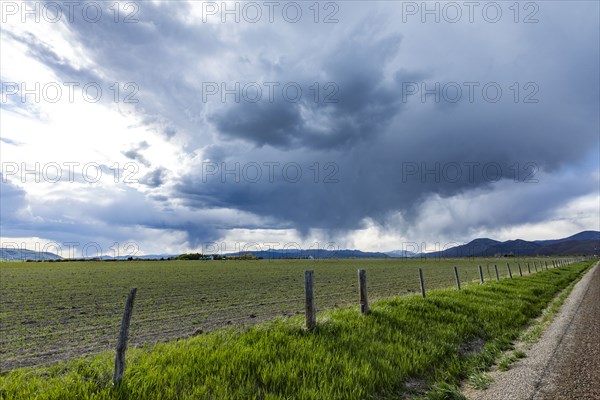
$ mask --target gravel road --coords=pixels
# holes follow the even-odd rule
[[[575,287],[563,305],[558,315],[539,340],[527,353],[527,357],[515,363],[509,371],[495,375],[495,380],[487,390],[479,392],[468,391],[469,399],[485,400],[600,400],[600,268],[598,263]]]

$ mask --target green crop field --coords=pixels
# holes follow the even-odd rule
[[[321,312],[314,332],[302,328],[302,316],[280,318],[251,327],[232,327],[182,340],[129,350],[124,381],[117,387],[113,387],[111,378],[114,352],[108,351],[46,367],[13,369],[0,374],[0,399],[34,398],[39,399],[209,399],[336,399],[397,398],[462,399],[455,386],[464,378],[488,369],[502,350],[508,349],[530,321],[541,313],[555,295],[581,277],[596,261],[583,261],[557,269],[541,270],[528,276],[489,282],[484,285],[467,285],[463,290],[441,289],[430,291],[425,300],[416,295],[373,301],[370,315],[360,315],[357,305]],[[327,281],[327,265],[315,266],[315,277],[321,277],[320,288],[345,286],[332,280],[348,274],[365,261],[331,262],[331,283]],[[245,289],[254,282],[249,277],[273,274],[282,286],[285,267],[300,271],[308,265],[304,262],[258,263],[255,268],[265,268],[262,274],[248,272],[245,280],[240,280],[239,285]],[[367,264],[373,278],[388,271],[387,284],[394,275],[389,270],[407,271],[405,277],[414,282],[415,269],[410,262],[392,260],[389,268],[384,261],[375,260]],[[112,283],[123,290],[146,274],[145,268],[168,268],[160,265],[139,264],[140,271],[130,270],[134,265],[122,266],[128,273]],[[227,289],[227,269],[240,274],[244,271],[254,271],[250,264],[213,264],[220,272],[211,283]],[[425,276],[442,284],[452,261],[428,261]],[[188,268],[209,268],[209,264],[173,264],[173,268],[181,274]],[[119,268],[115,265],[80,265],[81,270]],[[37,267],[11,265],[8,269],[22,267],[34,272]],[[89,281],[88,290],[93,291],[94,282],[101,274]],[[170,287],[163,279],[163,294]],[[112,269],[107,276],[120,276]],[[289,282],[287,288],[292,292],[294,284]],[[67,269],[77,267],[58,265]],[[230,284],[229,294],[235,292]]]
[[[477,265],[482,265],[486,279],[495,279],[493,264],[498,265],[501,276],[507,276],[506,261],[513,265],[513,274],[517,274],[516,262],[520,261],[526,274],[525,262],[530,262],[532,271],[534,259],[454,259],[450,260],[414,259],[355,259],[349,260],[169,261],[35,263],[15,262],[1,262],[0,268],[0,370],[8,370],[19,366],[41,365],[114,348],[126,295],[131,287],[138,288],[130,332],[130,346],[138,346],[185,337],[228,325],[251,324],[277,316],[290,316],[303,311],[303,269],[314,269],[317,309],[322,310],[357,303],[357,268],[366,268],[370,300],[419,292],[418,268],[423,268],[427,289],[451,286],[455,283],[453,266],[459,266],[460,279],[464,283],[479,279]]]

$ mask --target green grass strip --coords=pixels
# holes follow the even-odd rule
[[[502,351],[508,349],[531,320],[539,316],[556,294],[588,270],[596,262],[588,261],[523,277],[478,285],[472,284],[459,291],[449,289],[429,291],[426,299],[410,296],[381,300],[372,304],[370,316],[360,315],[357,307],[329,311],[319,314],[317,329],[313,332],[303,330],[301,317],[279,319],[253,327],[226,329],[188,339],[159,344],[151,347],[129,350],[124,382],[119,388],[112,388],[113,354],[109,352],[48,367],[18,369],[0,375],[0,399],[336,399],[373,399],[422,397],[432,399],[461,399],[457,384],[475,371],[487,369]]]
[[[498,359],[497,366],[500,371],[508,371],[516,361],[527,356],[523,350],[529,350],[539,339],[545,330],[554,320],[560,309],[571,292],[582,276],[580,276],[572,282],[564,289],[556,295],[546,308],[542,311],[541,315],[537,318],[524,330],[520,334],[517,341],[518,350],[510,351],[501,354]],[[484,371],[476,371],[480,373],[468,377],[472,387],[476,389],[486,389],[490,382],[479,384],[481,380],[485,381],[488,376]]]

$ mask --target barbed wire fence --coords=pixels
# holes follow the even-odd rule
[[[137,287],[134,307],[132,299],[126,302],[132,306],[119,325],[119,317],[123,315],[124,293],[116,296],[112,293],[91,301],[79,293],[68,297],[73,303],[70,309],[63,305],[58,306],[39,301],[20,304],[7,298],[0,301],[4,322],[35,307],[53,307],[65,312],[60,319],[30,322],[26,319],[20,323],[31,326],[18,335],[14,335],[14,326],[6,322],[0,323],[0,370],[4,371],[19,367],[48,365],[58,361],[114,349],[118,341],[117,358],[124,357],[124,346],[138,347],[198,335],[231,325],[250,325],[277,317],[286,317],[359,304],[364,313],[368,313],[368,303],[379,299],[420,293],[425,298],[429,290],[453,287],[459,290],[468,285],[495,282],[498,270],[498,280],[520,278],[550,269],[559,268],[588,258],[507,262],[503,265],[488,263],[484,265],[463,267],[459,265],[440,268],[396,267],[399,273],[394,276],[370,274],[368,268],[359,270],[359,279],[346,276],[342,282],[322,281],[317,273],[311,281],[311,287],[307,287],[301,275],[290,279],[296,289],[290,290],[291,284],[279,293],[271,294],[272,288],[264,289],[255,284],[245,289],[248,301],[224,304],[184,285],[169,288],[174,293],[169,296],[158,296],[154,287]],[[306,314],[306,321],[317,320],[315,315]],[[124,365],[119,374],[115,373],[116,385],[124,370]],[[125,346],[121,344],[124,334]],[[317,307],[306,306],[310,303]],[[313,329],[314,325],[305,328]]]

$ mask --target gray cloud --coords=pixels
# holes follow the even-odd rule
[[[0,207],[0,225],[3,229],[16,226],[20,226],[23,222],[24,217],[23,215],[26,196],[26,192],[6,179],[1,173],[0,176],[0,190],[2,207]]]
[[[226,135],[243,139],[259,146],[268,145],[285,149],[299,146],[322,150],[351,146],[373,140],[402,109],[400,93],[402,78],[414,78],[416,75],[396,70],[396,79],[389,82],[384,74],[385,65],[398,53],[402,37],[395,35],[376,40],[360,38],[363,31],[359,30],[334,46],[329,56],[315,62],[312,66],[312,75],[324,76],[327,81],[318,83],[319,95],[305,70],[295,68],[293,61],[270,70],[276,70],[278,74],[268,79],[278,84],[272,102],[264,95],[259,103],[241,101],[208,117],[214,123],[218,131]],[[302,96],[299,101],[294,88],[288,98],[278,92],[289,82],[302,87]],[[363,62],[352,62],[358,58]]]
[[[145,141],[143,141],[133,148],[129,150],[121,152],[128,158],[139,162],[145,166],[150,168],[151,163],[143,156],[142,151],[147,149],[151,146]]]
[[[140,24],[123,25],[106,20],[92,26],[81,21],[67,24],[77,43],[87,50],[106,80],[138,83],[140,103],[134,108],[144,122],[171,141],[180,137],[183,149],[196,163],[178,179],[159,166],[141,180],[146,186],[164,190],[147,196],[130,193],[129,204],[116,214],[79,204],[73,205],[100,220],[133,226],[185,231],[192,243],[217,237],[230,228],[295,228],[304,234],[317,227],[339,235],[361,226],[366,217],[385,227],[391,215],[400,212],[406,218],[402,230],[419,224],[424,202],[439,195],[443,200],[511,187],[496,201],[491,195],[487,214],[439,228],[443,234],[466,232],[474,228],[534,222],[550,218],[554,210],[576,197],[597,192],[598,187],[586,181],[598,163],[580,163],[582,158],[598,159],[599,59],[598,4],[543,4],[543,17],[538,25],[513,24],[509,18],[501,23],[400,24],[396,3],[377,4],[346,2],[340,24],[315,26],[310,21],[297,24],[185,24],[176,16],[183,12],[157,3],[140,3]],[[275,102],[202,102],[202,82],[242,82],[297,82],[305,90],[315,83],[334,82],[339,88],[337,103],[313,102],[308,92],[297,104],[278,97]],[[302,167],[303,179],[293,184],[278,173],[273,181],[224,180],[218,174],[205,179],[202,162],[231,165],[269,162],[296,163]],[[29,47],[31,54],[65,79],[96,80],[96,73],[74,69],[37,38],[11,36]],[[460,101],[421,102],[419,94],[404,99],[405,83],[426,84],[428,88],[456,81],[464,90]],[[190,213],[225,208],[257,217],[243,219],[230,215],[212,220],[203,214],[191,220],[165,206],[169,199],[182,202]],[[445,167],[451,164],[461,165],[463,176],[455,182],[440,175],[423,179],[423,168]],[[472,179],[468,179],[465,163],[498,164],[502,170],[491,179],[478,168]],[[501,100],[495,104],[482,98],[480,88],[492,81],[504,90]],[[533,163],[539,183],[513,182],[517,163],[521,177],[532,171],[521,169],[528,163]],[[523,103],[529,81],[538,86],[537,103]],[[463,82],[478,82],[477,98],[472,102],[467,99]],[[141,148],[132,148],[122,154],[149,166]],[[324,183],[326,163],[336,166],[335,182]],[[407,168],[417,165],[421,171],[406,177]],[[314,183],[314,162],[319,162],[319,181]],[[52,212],[61,215],[64,206],[53,205]],[[513,98],[515,81],[520,90],[516,103]]]
[[[145,175],[140,179],[140,183],[148,186],[154,188],[161,186],[165,182],[166,174],[167,170],[163,168],[157,168]]]

